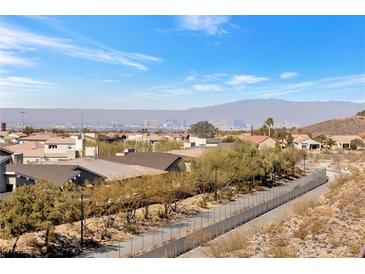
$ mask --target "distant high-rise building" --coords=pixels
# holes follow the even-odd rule
[[[160,121],[158,120],[144,120],[143,123],[143,127],[146,128],[159,128],[160,126]]]
[[[7,123],[3,122],[1,124],[1,131],[6,131],[6,124]]]
[[[244,120],[234,120],[233,123],[233,127],[236,129],[242,129],[247,127],[247,126]]]

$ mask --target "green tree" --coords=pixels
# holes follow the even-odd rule
[[[189,133],[196,135],[201,138],[206,138],[213,137],[218,133],[218,129],[213,126],[212,124],[206,121],[202,121],[192,125],[190,131],[189,129]]]
[[[16,238],[12,248],[12,252],[15,252],[18,241],[22,234],[23,234],[34,229],[34,220],[32,217],[33,208],[32,207],[36,197],[31,186],[24,186],[17,188],[17,190],[4,200],[0,204],[0,235],[3,237],[7,237],[11,236]]]
[[[327,137],[323,134],[319,134],[321,135],[318,135],[312,138],[314,139],[314,140],[320,143],[322,144],[320,145],[325,145],[327,141]]]
[[[350,144],[350,148],[354,150],[357,150],[359,148],[363,148],[364,146],[364,141],[363,141],[360,139],[355,139],[351,141]]]
[[[34,129],[35,128],[29,127],[28,126],[26,127],[22,130],[22,133],[26,134],[28,136],[35,132]]]
[[[218,148],[213,148],[207,151],[200,157],[195,161],[192,164],[191,168],[196,187],[199,193],[213,192],[216,200],[218,197],[218,189],[225,186],[232,180],[234,176],[234,172],[233,157],[230,156],[231,151],[220,147],[216,147]]]
[[[271,128],[273,127],[274,123],[274,121],[272,117],[268,117],[265,121],[265,124],[268,128],[269,132],[269,136],[271,136]]]
[[[226,137],[222,140],[222,142],[227,143],[232,143],[238,138],[233,137],[235,136],[230,135]]]
[[[60,189],[54,186],[51,182],[47,181],[40,181],[33,186],[33,190],[36,197],[32,206],[33,210],[31,217],[34,221],[35,228],[38,230],[45,230],[45,248],[48,249],[49,237],[50,233],[54,232],[55,225],[59,224],[62,216],[59,210],[58,199]]]
[[[289,133],[286,138],[285,141],[285,146],[286,148],[290,148],[294,146],[294,140],[293,136]]]
[[[325,144],[329,149],[333,149],[331,148],[337,144],[335,140],[331,138],[328,138],[325,143]]]
[[[356,115],[356,116],[360,116],[365,117],[365,110],[361,110],[363,111],[359,111]]]

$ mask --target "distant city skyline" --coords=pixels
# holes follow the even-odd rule
[[[92,108],[115,109],[183,109],[213,105],[245,99],[266,98],[286,99],[293,101],[338,101],[365,102],[365,18],[361,16],[50,16],[0,16],[0,108]]]

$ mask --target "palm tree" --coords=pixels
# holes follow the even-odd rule
[[[265,125],[267,125],[269,129],[269,135],[271,138],[271,128],[274,124],[274,121],[272,117],[268,117],[265,122]]]

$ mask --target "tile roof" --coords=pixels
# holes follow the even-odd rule
[[[33,134],[29,136],[21,138],[22,141],[45,141],[55,136],[53,133],[45,133],[41,134]]]
[[[152,152],[133,152],[123,156],[105,156],[99,158],[109,161],[116,162],[129,165],[138,165],[152,168],[162,170],[166,170],[173,164],[182,158],[178,155],[166,153]]]
[[[352,140],[359,139],[361,140],[362,138],[360,136],[356,135],[334,135],[330,137],[336,141],[336,142],[343,143],[350,143]]]
[[[256,135],[241,135],[240,134],[239,139],[243,141],[247,141],[255,144],[260,144],[269,138],[272,138],[268,136]]]
[[[53,137],[55,138],[50,138],[44,143],[48,145],[49,144],[67,144],[74,145],[76,142],[74,138],[57,137]]]
[[[28,143],[24,143],[12,145],[6,146],[5,149],[14,153],[23,153],[31,150],[44,148],[44,145],[40,143],[36,142],[30,142]]]

